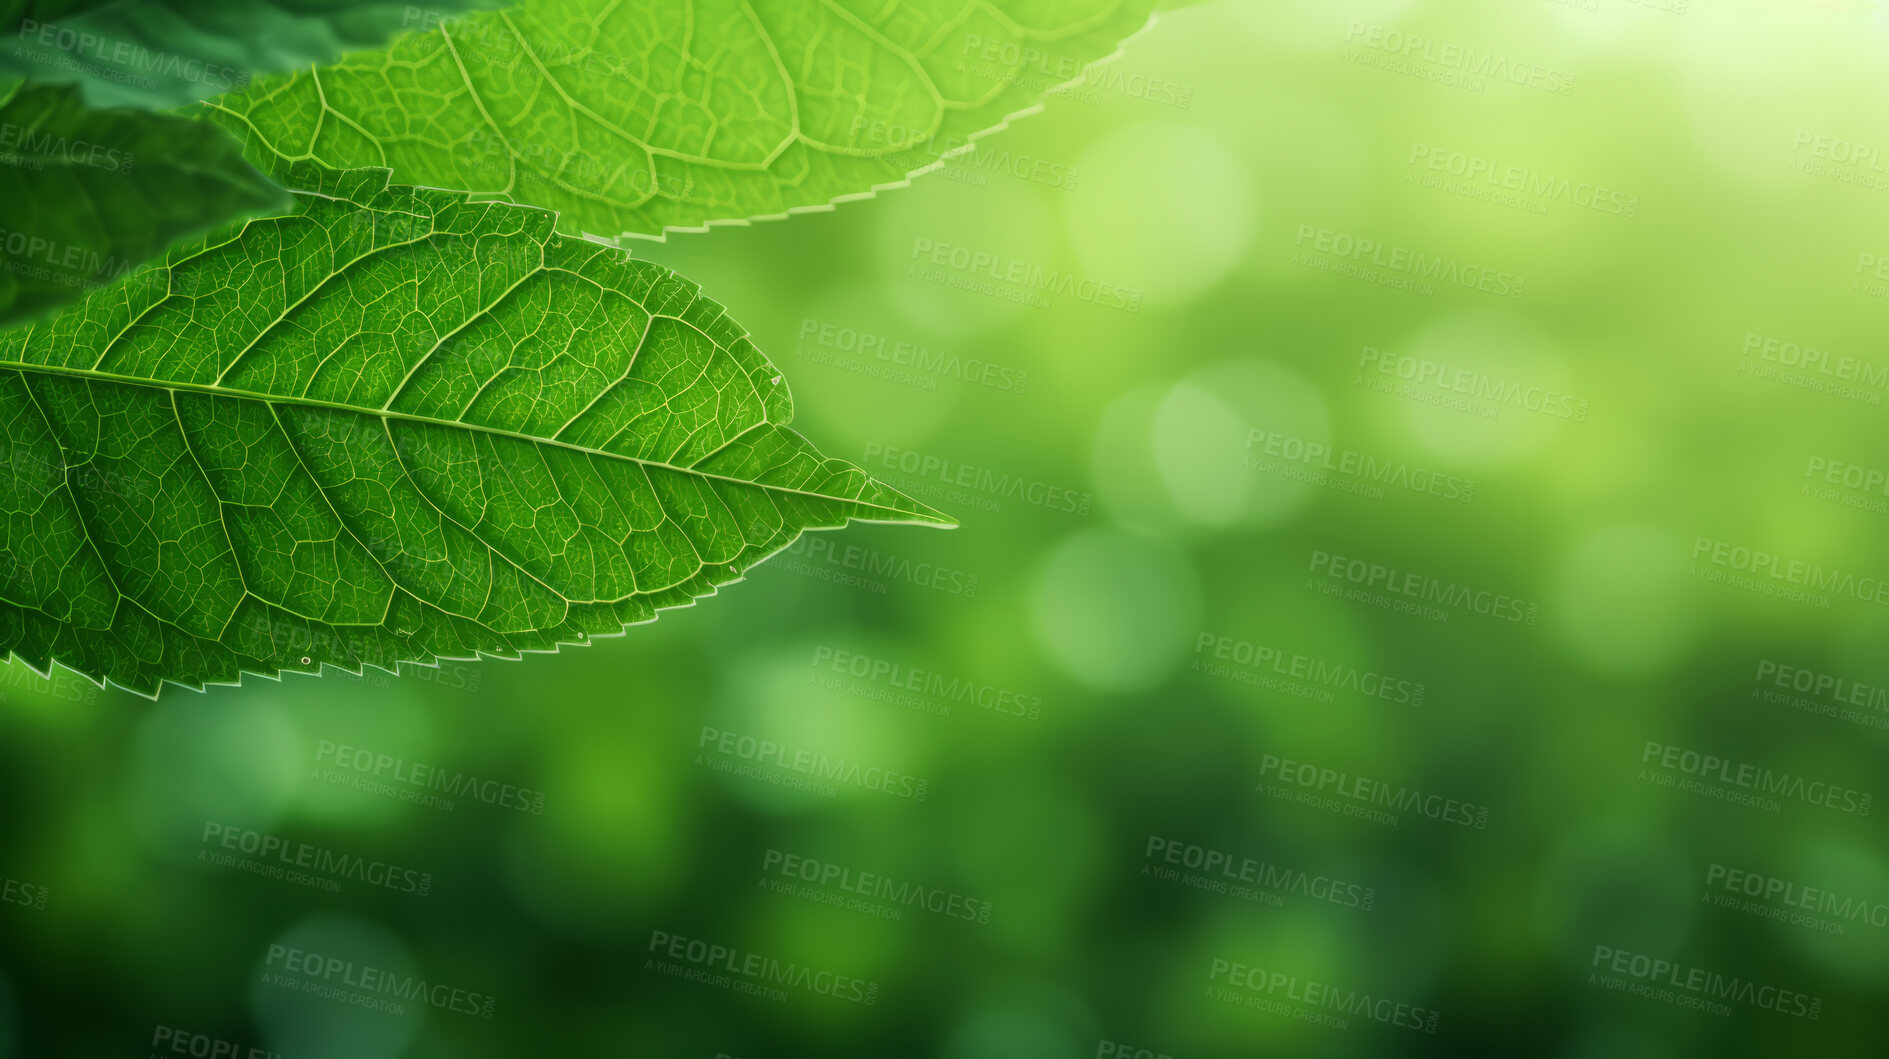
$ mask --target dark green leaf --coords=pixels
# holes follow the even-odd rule
[[[244,86],[254,75],[333,61],[345,52],[379,47],[401,33],[424,30],[467,10],[492,6],[497,0],[429,0],[423,6],[387,0],[15,0],[5,7],[6,46],[0,47],[0,71],[36,81],[81,84],[93,106],[173,107]]]
[[[13,85],[0,93],[0,324],[13,324],[71,300],[158,257],[173,244],[248,213],[282,209],[287,200],[282,191],[242,159],[240,147],[216,126],[195,118],[87,108],[71,86]]]

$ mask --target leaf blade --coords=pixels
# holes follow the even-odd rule
[[[0,645],[42,669],[51,658],[149,695],[165,680],[195,687],[262,673],[519,654],[589,641],[710,593],[805,531],[859,520],[949,523],[943,516],[816,450],[790,427],[792,402],[772,365],[716,304],[669,270],[554,232],[544,211],[386,184],[386,173],[307,172],[296,214],[252,221],[192,246],[45,324],[0,335],[0,406],[9,418],[0,490],[12,560],[0,581]]]
[[[1042,0],[998,6],[978,0],[883,6],[866,15],[837,0],[717,0],[703,5],[661,0],[613,6],[609,17],[593,17],[575,0],[527,0],[513,9],[468,16],[452,27],[404,37],[385,52],[355,54],[322,69],[264,78],[209,104],[220,119],[248,141],[253,161],[312,159],[336,167],[390,166],[401,182],[453,188],[558,210],[561,231],[615,240],[816,210],[902,184],[1040,105],[1045,93],[1071,81],[1151,21],[1151,0]]]

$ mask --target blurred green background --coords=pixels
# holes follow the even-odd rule
[[[726,303],[790,379],[803,433],[963,521],[956,531],[874,526],[809,536],[720,597],[559,657],[166,693],[155,703],[59,674],[0,669],[0,1056],[870,1056],[988,1059],[1437,1055],[1881,1055],[1889,955],[1889,861],[1877,812],[1889,703],[1884,633],[1889,291],[1889,10],[1877,3],[1719,0],[1215,0],[1166,15],[1099,75],[915,186],[825,213],[636,246]],[[388,1004],[387,975],[443,988]]]

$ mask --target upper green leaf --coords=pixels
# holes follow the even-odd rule
[[[285,70],[330,61],[349,51],[378,47],[400,33],[428,28],[452,13],[492,5],[492,0],[429,0],[423,7],[392,0],[0,0],[0,25],[8,42],[0,51],[0,71],[38,81],[80,84],[93,105],[111,106],[173,107],[244,86],[255,73]]]
[[[181,238],[197,235],[243,214],[284,207],[285,194],[243,159],[240,146],[218,127],[195,118],[87,108],[71,86],[0,85],[0,266],[0,324],[12,324],[67,302],[154,259]]]
[[[477,14],[398,40],[388,51],[348,56],[333,66],[258,80],[211,103],[229,124],[249,134],[253,160],[312,158],[335,167],[388,166],[402,183],[455,188],[560,211],[559,231],[616,238],[815,209],[905,180],[1038,103],[1045,92],[1073,80],[1149,20],[1148,0],[627,0],[526,0],[514,9]]]
[[[169,262],[95,293],[50,322],[0,335],[0,500],[8,560],[0,570],[0,647],[43,669],[51,659],[148,694],[166,680],[194,687],[257,673],[537,652],[611,633],[712,591],[807,530],[858,520],[947,523],[944,517],[817,451],[791,429],[792,401],[776,369],[716,304],[669,270],[553,230],[549,212],[388,184],[386,171],[308,172],[294,214],[249,222],[172,253]]]

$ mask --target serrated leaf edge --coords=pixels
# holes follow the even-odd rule
[[[443,662],[522,661],[525,655],[556,655],[565,647],[587,646],[596,640],[625,636],[632,627],[653,623],[663,611],[692,607],[701,599],[718,595],[721,587],[746,581],[745,570],[726,580],[713,583],[703,592],[682,603],[656,607],[654,615],[641,621],[626,623],[616,632],[587,635],[584,639],[556,641],[550,648],[520,649],[509,656],[476,650],[470,655],[435,655],[433,661],[399,660],[392,669],[368,661],[355,668],[326,662],[320,664],[354,676],[361,676],[370,668],[398,677],[402,666],[438,669]],[[97,678],[51,657],[43,671],[15,651],[8,651],[7,663],[22,665],[41,678],[50,680],[55,667],[72,673],[102,689],[117,688],[154,702],[168,685],[205,694],[211,687],[237,687],[243,685],[245,678],[253,676],[280,682],[285,675],[321,677],[322,669],[309,674],[285,669],[272,673],[259,670],[240,669],[235,680],[195,684],[164,678],[149,692],[122,684],[108,677]],[[791,546],[807,533],[834,532],[846,529],[856,522],[872,525],[914,525],[946,530],[958,528],[959,524],[955,519],[910,497],[905,498],[939,517],[875,518],[865,520],[849,517],[838,526],[804,529],[776,549],[750,563],[745,569],[752,570]],[[336,174],[371,172],[380,174],[383,187],[405,187],[466,197],[468,202],[491,202],[544,213],[559,214],[556,209],[502,200],[479,199],[462,189],[439,188],[423,185],[397,185],[392,182],[393,170],[383,167],[363,167],[352,170],[327,170],[316,163],[305,163]],[[218,229],[199,239],[187,240],[170,252],[189,251],[201,243],[207,243],[231,228],[228,239],[238,239],[254,223],[290,214],[278,214],[247,217]],[[290,195],[338,199],[324,192],[284,184]],[[906,495],[849,462],[871,482],[899,496]],[[126,280],[138,272],[169,268],[170,253],[164,260],[127,275]],[[630,248],[605,243],[606,247],[629,254]],[[773,365],[772,358],[756,344],[756,349]],[[751,333],[743,329],[742,337],[752,339]],[[785,423],[776,425],[791,430]]]

